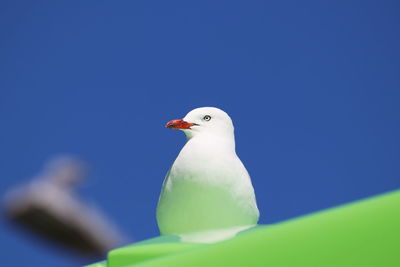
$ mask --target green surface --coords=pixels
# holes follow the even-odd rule
[[[179,242],[176,237],[161,237],[114,250],[109,253],[107,267],[152,266],[286,266],[353,266],[400,266],[400,190],[354,203],[269,226],[261,226],[245,232],[230,240],[210,245],[183,243]],[[106,265],[90,265],[90,267],[102,267]]]
[[[99,262],[94,264],[88,265],[91,267],[107,267],[107,262],[105,261],[101,261],[103,262]]]

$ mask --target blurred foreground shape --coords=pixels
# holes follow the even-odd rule
[[[5,207],[6,215],[8,219],[44,238],[71,250],[82,256],[96,259],[102,257],[111,249],[122,244],[122,238],[115,227],[109,223],[103,215],[93,207],[88,205],[79,199],[74,190],[76,186],[86,174],[86,164],[76,158],[67,156],[62,156],[50,160],[45,166],[42,172],[35,177],[28,184],[22,185],[8,191],[5,198]]]
[[[109,253],[106,261],[93,264],[86,267],[130,267],[138,264],[142,267],[173,267],[188,266],[192,267],[215,266],[248,266],[313,267],[330,266],[353,267],[357,266],[370,267],[382,266],[389,267],[400,267],[400,190],[374,197],[282,222],[274,225],[258,226],[242,233],[232,239],[211,245],[180,242],[178,236],[163,236],[113,250]]]

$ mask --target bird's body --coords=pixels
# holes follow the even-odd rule
[[[236,154],[232,122],[226,113],[216,108],[200,108],[191,112],[178,124],[169,128],[178,128],[184,130],[188,138],[187,142],[168,172],[163,185],[157,210],[157,219],[161,234],[181,234],[229,228],[234,227],[256,225],[259,215],[256,203],[254,191],[248,172]],[[206,116],[213,118],[208,121],[202,120]],[[190,126],[184,125],[185,129],[178,127],[188,122]]]

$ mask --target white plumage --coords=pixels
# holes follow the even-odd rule
[[[235,151],[234,128],[230,117],[222,110],[210,107],[196,108],[188,113],[183,120],[174,120],[167,123],[167,128],[179,129],[183,130],[187,137],[187,141],[169,171],[164,181],[157,209],[157,219],[160,233],[164,235],[171,234],[181,235],[189,241],[202,242],[208,242],[215,241],[229,237],[241,230],[257,224],[259,213],[257,206],[253,187],[248,173]],[[206,234],[202,235],[201,232],[210,233],[216,236],[220,233],[221,237],[210,237]],[[233,229],[232,233],[226,234],[227,230]]]

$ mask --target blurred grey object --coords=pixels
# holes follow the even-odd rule
[[[98,258],[103,256],[111,249],[123,244],[123,239],[115,227],[96,209],[80,200],[74,190],[79,182],[86,176],[87,171],[86,164],[74,157],[68,156],[59,156],[48,161],[44,168],[30,183],[22,185],[8,191],[5,197],[5,204],[6,216],[13,222],[17,223],[44,238],[71,249],[79,254],[93,258]]]

